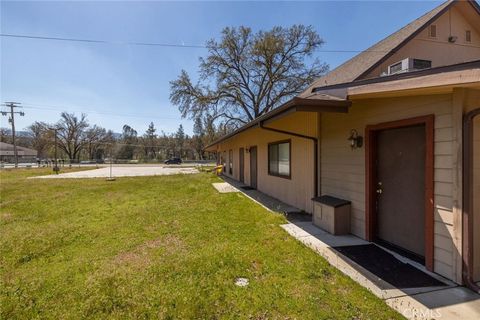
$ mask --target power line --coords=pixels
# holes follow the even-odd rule
[[[211,47],[205,45],[187,44],[158,43],[150,42],[134,42],[116,41],[104,40],[92,39],[70,38],[59,37],[43,36],[22,35],[18,34],[10,34],[0,33],[0,36],[4,37],[28,39],[41,40],[60,41],[77,42],[99,44],[124,45],[142,46],[159,47],[187,48],[207,49]],[[382,50],[340,50],[318,49],[317,52],[334,53],[350,53],[373,52],[379,52],[386,53],[390,51]]]
[[[5,34],[1,33],[0,36],[4,37],[19,38],[31,39],[42,40],[65,41],[75,42],[96,43],[104,44],[125,45],[148,46],[171,47],[196,48],[207,48],[207,46],[201,45],[172,44],[166,43],[160,43],[138,42],[111,41],[105,40],[88,39],[68,38],[57,37],[41,36],[22,35],[14,34]]]
[[[126,114],[107,112],[90,110],[86,110],[82,107],[73,107],[73,108],[66,106],[59,106],[45,105],[30,103],[23,103],[23,107],[29,109],[44,110],[48,110],[60,112],[81,112],[87,114],[94,114],[114,116],[120,117],[139,118],[155,119],[168,120],[182,120],[182,118],[176,117],[162,117],[151,115]]]

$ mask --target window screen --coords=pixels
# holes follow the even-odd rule
[[[285,177],[290,177],[290,140],[285,142],[271,143],[268,148],[268,170],[270,175],[280,176]]]
[[[432,64],[432,62],[428,60],[414,59],[413,62],[413,69],[419,70],[424,69],[431,68]]]
[[[390,74],[394,74],[399,72],[402,71],[402,62],[397,62],[399,63],[394,64],[389,67],[389,72]]]

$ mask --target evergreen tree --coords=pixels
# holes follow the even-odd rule
[[[177,148],[179,155],[179,157],[182,157],[183,155],[185,140],[185,134],[182,123],[180,125],[175,135]]]

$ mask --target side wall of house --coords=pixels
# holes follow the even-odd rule
[[[452,94],[422,96],[354,101],[348,114],[326,114],[322,115],[321,132],[321,173],[322,181],[321,186],[322,194],[328,194],[352,201],[351,229],[353,234],[365,239],[365,148],[353,150],[348,146],[347,139],[351,129],[355,129],[360,133],[364,133],[367,125],[404,119],[431,114],[435,114],[434,157],[434,209],[435,213],[434,244],[434,271],[451,279],[454,279],[456,255],[455,242],[453,230],[453,150]]]
[[[473,126],[473,193],[473,211],[474,217],[473,222],[474,226],[474,230],[473,234],[474,238],[474,244],[473,248],[474,252],[474,264],[473,268],[474,278],[475,281],[480,281],[480,116],[474,117]],[[464,93],[464,113],[480,108],[480,90],[469,90]]]
[[[388,72],[388,66],[406,58],[412,58],[428,60],[432,61],[432,67],[436,67],[460,63],[469,61],[478,60],[480,56],[480,33],[477,28],[479,26],[474,26],[465,19],[458,8],[454,7],[431,23],[436,25],[437,35],[435,38],[429,36],[429,26],[421,32],[409,42],[367,75],[363,78],[379,77],[383,72]],[[457,41],[451,44],[448,40],[450,35],[457,36]],[[465,36],[468,29],[471,33],[471,42],[466,41]]]
[[[475,281],[480,281],[480,116],[477,116],[474,120],[474,163],[474,190],[473,188],[474,196],[474,227],[474,277]]]
[[[261,128],[254,128],[238,134],[230,139],[219,144],[216,150],[221,152],[225,151],[228,159],[229,150],[233,150],[233,174],[229,175],[227,158],[227,169],[225,175],[236,180],[240,180],[239,159],[239,149],[244,147],[244,172],[245,184],[250,185],[250,153],[246,151],[251,147],[257,146],[257,189],[262,192],[309,213],[313,212],[313,205],[311,199],[314,195],[314,146],[312,140],[266,130]],[[268,144],[273,142],[291,139],[291,179],[268,175]],[[317,127],[316,114],[299,112],[264,125],[265,126],[293,132],[314,137],[317,135]]]

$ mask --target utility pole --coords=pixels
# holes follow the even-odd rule
[[[54,141],[55,141],[54,145],[54,149],[55,165],[53,169],[53,171],[57,174],[58,174],[60,169],[59,169],[58,165],[57,146],[57,135],[58,127],[51,127],[53,128],[49,128],[54,131]]]
[[[18,115],[23,116],[26,114],[22,111],[14,111],[14,109],[19,107],[20,103],[16,102],[5,102],[3,106],[10,107],[10,115],[9,122],[11,123],[12,137],[12,143],[14,147],[14,154],[15,168],[19,167],[18,166],[18,155],[15,136],[15,117],[14,119],[15,114],[20,114]],[[8,113],[9,112],[6,111],[2,111],[1,114],[7,117]]]
[[[112,165],[113,161],[112,154],[113,145],[111,143],[110,146],[110,168],[109,172],[110,174],[108,178],[105,180],[110,181],[115,181],[115,179],[112,175]]]

